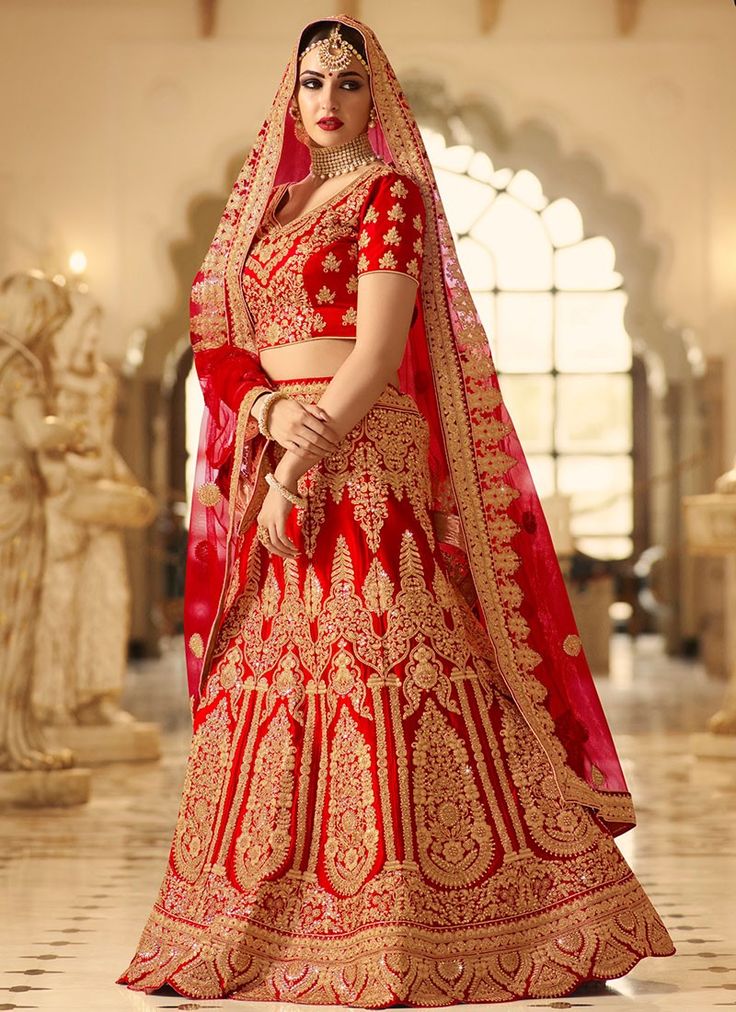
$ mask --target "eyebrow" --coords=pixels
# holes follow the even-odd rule
[[[348,76],[355,76],[359,77],[363,76],[358,72],[353,70],[349,70],[338,73],[338,78]],[[310,74],[324,79],[324,74],[321,73],[315,70],[308,69],[301,72],[300,77],[306,74]]]

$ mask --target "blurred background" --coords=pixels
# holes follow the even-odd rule
[[[544,502],[582,636],[645,824],[620,842],[673,928],[684,927],[679,966],[636,969],[647,986],[618,981],[603,1005],[633,1007],[709,1007],[736,976],[734,957],[719,954],[736,933],[717,884],[735,873],[732,817],[736,760],[736,472],[736,326],[736,7],[728,0],[474,0],[364,3],[339,6],[370,24],[386,49],[421,127],[469,285],[490,339],[503,390]],[[54,686],[35,692],[34,710],[51,743],[75,750],[76,784],[57,797],[15,784],[4,793],[9,843],[26,842],[16,854],[14,908],[30,911],[40,880],[59,890],[59,868],[69,888],[98,896],[77,919],[115,919],[115,951],[99,964],[74,964],[66,949],[45,952],[66,959],[75,997],[33,991],[34,1008],[84,1008],[84,981],[96,980],[95,1008],[120,1008],[134,1000],[108,979],[123,969],[153,895],[173,826],[189,730],[181,632],[186,529],[201,402],[188,341],[188,292],[233,184],[268,109],[297,34],[307,21],[332,13],[314,4],[287,0],[277,6],[224,0],[1,0],[0,278],[31,268],[62,280],[79,304],[69,340],[74,349],[92,329],[94,350],[64,374],[105,376],[109,447],[88,452],[116,457],[107,479],[135,488],[133,518],[122,509],[114,546],[97,547],[98,593],[126,619],[109,651],[101,635],[89,649],[98,668],[117,650],[119,669],[98,696],[50,702]],[[44,932],[37,909],[6,972],[20,974],[52,965],[32,961],[30,942]],[[74,535],[88,560],[101,519],[81,510]],[[76,629],[78,600],[71,591],[52,608]],[[58,550],[58,582],[85,581]],[[698,991],[706,968],[722,974],[712,992]],[[102,846],[115,866],[95,864]],[[56,527],[57,546],[73,535]]]

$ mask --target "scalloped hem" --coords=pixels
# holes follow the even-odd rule
[[[180,951],[177,958],[164,941],[156,959],[139,953],[116,983],[151,994],[168,985],[179,995],[190,1000],[226,999],[245,1001],[272,1001],[379,1009],[401,1006],[413,1008],[568,997],[585,983],[625,977],[642,958],[672,956],[676,950],[662,922],[646,900],[638,911],[624,910],[601,922],[549,937],[539,944],[470,954],[456,958],[431,958],[411,952],[375,951],[355,960],[318,965],[297,959],[279,961],[250,954],[247,968],[236,974],[227,955],[218,961],[203,954],[209,946],[193,945],[186,957]],[[222,977],[225,963],[230,970],[232,987]],[[172,957],[177,959],[177,968],[171,969]],[[484,941],[492,946],[492,936]]]

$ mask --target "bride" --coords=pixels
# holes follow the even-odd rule
[[[163,883],[134,957],[118,981],[149,993],[167,985],[195,1000],[221,997],[367,1007],[448,1005],[567,995],[583,981],[624,975],[643,957],[674,952],[668,933],[613,840],[635,823],[632,803],[580,643],[545,520],[493,369],[488,342],[468,292],[418,126],[374,32],[350,16],[307,24],[294,48],[269,113],[236,183],[192,291],[191,335],[205,402],[187,566],[186,638],[194,727],[182,801]]]

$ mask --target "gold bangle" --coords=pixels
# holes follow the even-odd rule
[[[268,427],[268,417],[271,408],[275,401],[288,397],[286,391],[277,389],[264,396],[258,411],[258,426],[260,434],[268,440],[274,439],[273,438]]]
[[[273,473],[269,472],[265,474],[265,479],[269,486],[276,488],[282,496],[295,506],[301,508],[307,507],[307,497],[301,496],[287,488],[277,479]]]

